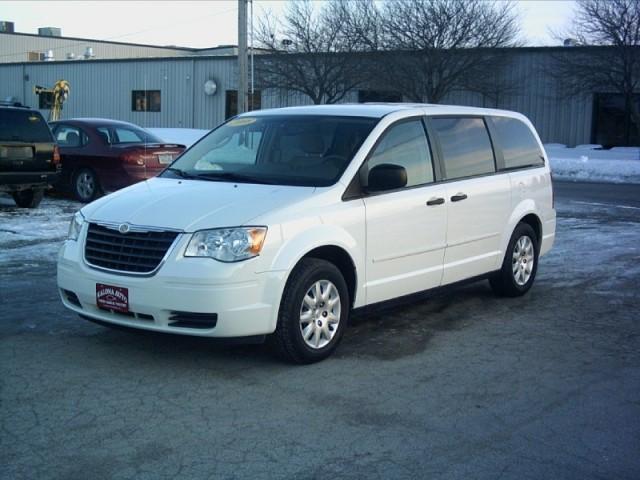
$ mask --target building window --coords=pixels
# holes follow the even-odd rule
[[[391,91],[371,90],[358,90],[358,103],[380,102],[384,102],[395,103],[402,102],[402,96],[400,93]]]
[[[640,145],[640,135],[638,135],[638,127],[635,123],[632,113],[634,109],[640,108],[640,95],[637,94],[633,96],[632,101],[633,105],[625,106],[625,99],[622,94],[610,93],[596,93],[594,96],[594,103],[592,142],[601,145],[605,148],[617,146],[633,146]]]
[[[48,110],[52,109],[53,105],[53,92],[40,92],[38,95],[39,109],[44,110]]]
[[[238,94],[237,90],[227,90],[225,93],[225,119],[235,116],[238,112],[237,104]],[[259,110],[261,109],[261,90],[255,90],[253,94],[248,94],[248,111]]]
[[[144,112],[148,111],[153,112],[161,112],[161,90],[134,90],[132,93],[132,111]]]

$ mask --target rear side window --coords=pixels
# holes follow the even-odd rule
[[[47,124],[43,117],[37,112],[25,110],[9,109],[0,108],[0,141],[19,141],[33,143],[52,143],[53,139],[51,133]]]
[[[428,144],[424,129],[420,120],[412,120],[394,125],[387,131],[369,159],[367,166],[369,171],[378,165],[385,164],[399,165],[405,168],[407,173],[407,187],[433,182],[433,174],[432,161]]]
[[[55,128],[55,139],[59,146],[72,148],[75,147],[79,147],[87,144],[88,140],[86,134],[77,127],[69,125],[60,125]]]
[[[495,162],[491,142],[483,119],[466,117],[458,118],[447,117],[443,118],[433,117],[431,122],[439,141],[442,153],[444,165],[444,175],[446,179],[451,179],[467,177],[495,172]]]
[[[519,120],[505,117],[492,117],[493,124],[498,135],[504,156],[505,168],[510,169],[543,165],[544,163],[544,157],[539,145],[529,127]]]

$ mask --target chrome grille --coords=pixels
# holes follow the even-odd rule
[[[85,245],[85,261],[92,266],[130,273],[145,274],[153,272],[159,265],[179,233],[171,231],[142,231],[138,228],[127,233],[121,233],[117,230],[90,222]]]

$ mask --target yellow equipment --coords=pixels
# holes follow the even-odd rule
[[[36,95],[47,94],[52,94],[51,104],[51,108],[49,116],[49,121],[55,121],[60,119],[63,104],[68,98],[70,91],[70,85],[68,81],[64,80],[58,80],[52,89],[48,89],[40,86],[34,86],[34,92]]]

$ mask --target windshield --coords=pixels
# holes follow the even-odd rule
[[[164,172],[163,176],[190,178],[221,181],[311,186],[329,186],[336,182],[377,122],[375,118],[321,116],[279,115],[275,116],[241,117],[230,121],[213,131],[187,151]]]
[[[0,141],[19,141],[33,143],[53,143],[52,135],[46,122],[39,113],[27,110],[0,109]]]

